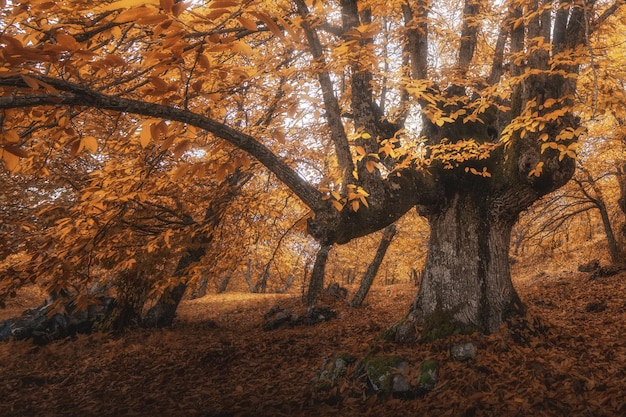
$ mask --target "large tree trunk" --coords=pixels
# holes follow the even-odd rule
[[[427,257],[418,293],[412,307],[412,314],[423,324],[433,320],[441,321],[442,316],[449,320],[474,327],[482,331],[489,332],[497,331],[504,319],[512,314],[523,312],[523,308],[511,281],[508,256],[510,237],[513,221],[495,217],[485,206],[486,201],[479,201],[474,197],[457,194],[447,205],[438,212],[428,216],[431,230]]]

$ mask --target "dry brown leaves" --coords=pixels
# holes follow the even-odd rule
[[[335,304],[340,318],[314,327],[286,328],[268,332],[261,331],[262,316],[276,301],[285,307],[297,308],[297,298],[276,297],[235,300],[236,295],[218,302],[212,297],[185,303],[175,328],[155,331],[134,331],[120,337],[96,334],[37,348],[27,342],[0,345],[0,415],[5,416],[232,416],[236,415],[279,416],[309,415],[518,416],[617,416],[626,414],[626,316],[626,274],[588,282],[586,274],[571,274],[521,282],[519,290],[529,309],[528,320],[507,326],[495,335],[453,337],[426,345],[402,346],[374,341],[375,336],[402,316],[416,289],[410,286],[374,287],[369,305],[357,310]],[[416,362],[430,358],[441,361],[439,386],[423,398],[407,400],[394,399],[383,402],[348,396],[361,388],[346,380],[343,403],[328,403],[310,395],[309,382],[326,357],[345,350],[361,357],[373,348],[382,353],[402,354]],[[473,340],[480,348],[475,362],[461,363],[449,360],[449,345],[460,339]],[[590,302],[607,305],[603,311],[587,311]]]

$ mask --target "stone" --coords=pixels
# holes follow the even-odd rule
[[[278,306],[275,306],[264,315],[264,320],[263,329],[267,331],[276,329],[285,325],[291,326],[304,325],[314,325],[324,321],[327,321],[337,317],[337,312],[327,307],[311,307],[304,316],[300,316]]]
[[[462,362],[464,361],[473,360],[476,358],[477,350],[476,345],[471,342],[463,342],[451,346],[450,351],[450,355],[453,360]]]
[[[312,380],[313,389],[318,392],[321,391],[328,391],[337,386],[339,379],[346,375],[349,366],[356,362],[356,358],[352,355],[348,353],[341,353],[332,356],[326,359],[314,378]]]
[[[434,388],[437,383],[439,365],[437,361],[431,360],[427,360],[420,363],[419,368],[419,373],[415,372],[415,366],[408,360],[402,357],[393,355],[385,356],[373,356],[369,355],[360,361],[355,370],[355,378],[358,380],[365,380],[368,384],[373,392],[386,397],[412,398],[418,395],[423,395]],[[411,378],[411,375],[419,375]]]
[[[599,260],[598,259],[594,259],[585,264],[582,264],[578,266],[578,271],[581,272],[592,272],[599,268],[600,264]]]
[[[52,341],[82,333],[90,333],[98,321],[109,315],[114,307],[114,299],[110,297],[98,297],[98,302],[91,305],[85,310],[77,310],[72,302],[66,303],[64,313],[58,313],[49,318],[48,314],[50,305],[46,304],[38,307],[25,310],[20,317],[10,319],[0,323],[0,341],[32,339],[37,345],[44,345]]]
[[[601,312],[607,309],[608,305],[607,307],[607,303],[601,300],[596,300],[598,301],[593,301],[588,303],[585,308],[585,311],[588,312],[596,313]]]
[[[420,365],[420,373],[418,389],[418,394],[423,395],[432,390],[436,386],[438,382],[438,378],[439,364],[436,360],[424,360]]]

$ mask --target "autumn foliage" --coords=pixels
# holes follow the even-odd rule
[[[596,325],[620,327],[612,315],[584,308],[591,303],[617,313],[616,301],[605,302],[601,283],[586,289],[584,275],[556,274],[557,264],[570,270],[597,257],[603,265],[624,263],[626,202],[626,75],[624,71],[626,10],[623,0],[513,0],[501,1],[352,0],[194,1],[2,1],[0,13],[0,304],[17,314],[26,291],[41,291],[37,305],[49,296],[47,315],[62,313],[70,301],[79,311],[95,303],[102,292],[116,298],[116,310],[98,329],[181,326],[161,333],[143,329],[125,337],[78,337],[75,349],[94,347],[127,353],[132,359],[98,350],[96,361],[81,355],[81,367],[71,378],[98,381],[150,356],[164,356],[148,373],[158,387],[191,374],[187,399],[174,404],[146,396],[133,397],[132,377],[118,379],[120,401],[108,402],[108,413],[133,413],[154,408],[187,414],[249,412],[296,414],[331,409],[338,398],[321,398],[307,390],[309,379],[320,362],[337,350],[403,352],[416,361],[430,355],[445,363],[441,385],[410,407],[438,415],[511,414],[625,412],[619,387],[624,377],[609,363],[620,359],[622,343]],[[258,321],[270,298],[259,294],[282,293],[287,304],[301,312],[326,302],[323,289],[332,282],[347,286],[352,297],[360,280],[374,286],[374,296],[367,299],[368,284],[358,291],[357,311],[338,301],[339,319],[311,328],[262,333]],[[409,347],[374,339],[386,328],[416,337],[439,314],[448,325],[478,330],[471,338],[483,352],[469,367],[446,360],[449,340]],[[19,413],[32,412],[15,397],[18,389],[36,393],[39,386],[66,384],[79,391],[79,384],[59,379],[66,365],[47,369],[37,357],[38,371],[23,375],[7,361],[1,364],[14,378],[3,395]],[[347,414],[380,411],[379,399],[360,401],[365,389],[351,380],[338,387]],[[204,293],[252,292],[261,304],[205,305]],[[545,282],[524,270],[536,257],[553,262]],[[2,349],[22,361],[29,348],[18,343]],[[85,411],[102,403],[75,393]],[[281,381],[275,391],[252,389],[269,381]],[[604,282],[612,292],[623,292],[619,278]],[[406,411],[406,404],[394,398],[384,406]],[[68,405],[51,394],[50,403],[59,410]],[[207,383],[202,366],[217,370]],[[576,362],[586,354],[597,368]]]

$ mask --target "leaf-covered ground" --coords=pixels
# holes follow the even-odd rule
[[[355,310],[335,303],[340,318],[312,327],[285,328],[268,332],[261,330],[262,316],[272,305],[297,306],[297,299],[274,296],[211,296],[184,303],[176,327],[167,330],[130,332],[122,336],[96,334],[37,347],[27,342],[0,344],[0,416],[317,416],[350,415],[396,416],[626,416],[626,274],[590,281],[587,274],[569,274],[541,276],[518,283],[519,291],[529,310],[528,322],[506,327],[491,336],[457,336],[425,345],[403,346],[375,341],[375,337],[403,314],[416,289],[410,286],[375,287],[367,306]],[[401,354],[416,362],[430,358],[441,361],[439,385],[425,397],[407,400],[393,399],[385,401],[359,396],[362,387],[347,380],[339,389],[345,399],[338,404],[310,391],[310,380],[327,356],[346,351],[361,357],[372,349],[382,353]],[[449,357],[449,345],[460,339],[473,340],[480,348],[474,362],[453,362]]]

